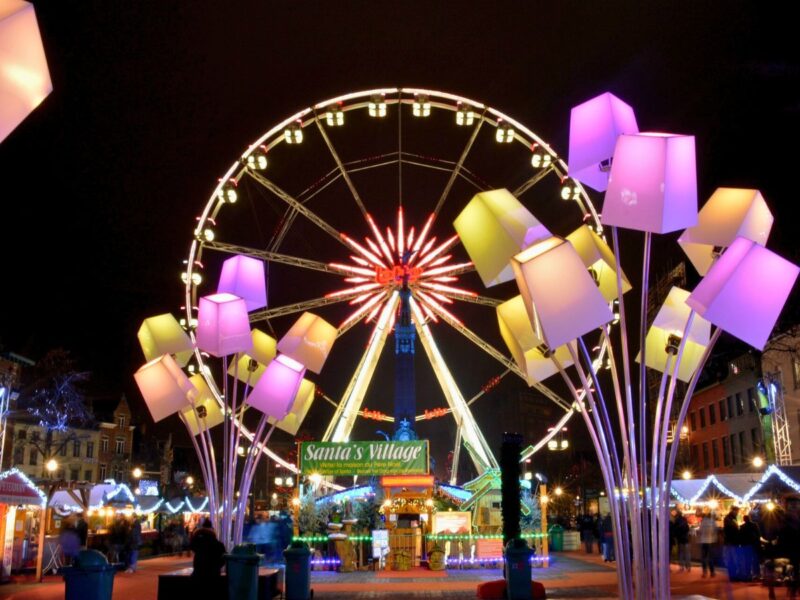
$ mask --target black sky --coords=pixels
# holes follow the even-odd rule
[[[55,91],[0,147],[3,299],[0,339],[3,349],[36,358],[57,345],[73,350],[84,368],[94,371],[98,397],[127,391],[137,401],[130,376],[142,361],[135,334],[143,317],[177,309],[181,302],[178,273],[190,241],[194,217],[227,167],[258,134],[302,107],[344,92],[386,85],[430,87],[481,100],[525,122],[565,156],[570,107],[608,89],[633,105],[641,128],[694,134],[697,138],[698,180],[701,201],[720,185],[756,187],[762,191],[777,217],[769,247],[797,261],[795,180],[800,129],[800,74],[796,26],[786,7],[742,2],[546,2],[472,3],[120,1],[75,2],[56,0],[35,2]]]

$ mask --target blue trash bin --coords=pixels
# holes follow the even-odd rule
[[[228,598],[239,600],[258,600],[258,574],[259,564],[263,556],[255,551],[255,544],[247,543],[236,546],[231,553],[225,554],[228,590]]]
[[[292,542],[283,552],[286,561],[285,576],[285,588],[284,593],[286,600],[310,600],[312,596],[310,585],[310,577],[311,571],[310,559],[311,553],[308,546],[302,542]]]
[[[531,560],[532,551],[524,540],[517,539],[509,542],[505,549],[505,562],[504,571],[507,587],[507,599],[512,600],[530,600],[532,585]]]
[[[110,564],[103,554],[95,550],[81,550],[74,560],[72,566],[63,569],[63,575],[65,582],[65,600],[111,600],[112,596],[114,576],[116,570],[115,566]]]

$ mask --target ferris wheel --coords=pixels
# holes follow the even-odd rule
[[[481,194],[502,194],[528,209],[547,230],[563,237],[582,227],[602,236],[599,217],[581,184],[567,176],[567,167],[551,147],[522,123],[483,103],[444,92],[411,88],[385,88],[350,93],[315,104],[276,124],[252,143],[222,176],[193,226],[193,240],[181,274],[185,292],[184,323],[192,336],[199,297],[210,292],[222,261],[234,254],[265,261],[269,306],[250,312],[251,324],[277,339],[301,313],[312,311],[337,327],[337,357],[326,368],[325,379],[333,369],[332,383],[316,388],[316,396],[332,406],[323,441],[348,441],[360,418],[391,422],[396,417],[368,408],[373,395],[392,395],[375,375],[393,330],[397,327],[403,290],[407,290],[411,322],[424,357],[432,368],[443,405],[412,416],[413,421],[455,419],[451,484],[455,482],[461,450],[465,450],[479,474],[499,466],[469,407],[508,374],[552,400],[559,412],[550,433],[525,451],[525,459],[558,434],[574,412],[574,405],[541,380],[531,376],[505,343],[498,326],[498,310],[518,294],[512,278],[487,283],[476,267],[454,223],[470,201]],[[463,340],[474,358],[495,374],[487,385],[470,386],[454,376],[446,358],[453,355],[440,340]],[[202,374],[213,391],[223,389],[206,364],[209,358],[198,349],[188,368]],[[269,457],[291,471],[297,468],[264,446]],[[603,361],[604,346],[596,347],[594,360]],[[242,435],[252,439],[252,432],[241,422]],[[338,341],[353,336],[349,349]]]

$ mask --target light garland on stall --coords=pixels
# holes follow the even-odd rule
[[[26,486],[37,494],[41,501],[41,507],[45,507],[47,503],[47,497],[33,482],[26,474],[15,467],[14,467],[4,472],[0,473],[0,482],[12,475],[17,475],[24,482]]]

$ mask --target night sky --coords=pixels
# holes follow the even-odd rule
[[[0,145],[3,297],[0,348],[37,359],[51,347],[67,347],[94,376],[92,395],[98,402],[127,393],[136,410],[143,410],[131,374],[143,362],[135,334],[144,317],[168,311],[177,314],[181,302],[180,268],[191,241],[194,221],[220,177],[246,146],[272,125],[308,105],[350,91],[386,86],[427,87],[463,95],[489,104],[527,124],[566,157],[570,107],[607,90],[634,106],[640,128],[696,135],[699,196],[702,203],[718,185],[760,188],[777,220],[768,246],[790,259],[800,260],[795,230],[796,140],[800,139],[800,65],[793,22],[786,8],[738,2],[629,2],[403,3],[361,2],[73,2],[35,2],[55,92]],[[468,398],[499,369],[487,358],[476,368],[458,335],[444,336],[442,343]],[[363,326],[318,380],[329,395],[339,397],[368,333]],[[407,208],[420,221],[432,207],[424,178],[407,184]],[[226,241],[257,244],[274,225],[266,215],[238,234],[230,222]],[[396,190],[380,198],[380,186],[363,183],[378,216],[389,218],[396,208]],[[670,258],[676,234],[656,246],[655,264]],[[315,283],[289,283],[277,274],[269,294],[281,295],[281,285],[306,290]],[[311,425],[327,422],[331,407],[318,402],[310,417]],[[344,260],[311,243],[309,259]],[[312,179],[285,182],[294,193],[311,184]],[[421,372],[420,387],[432,385],[432,375]],[[449,207],[453,213],[470,197],[465,195]],[[367,401],[367,406],[389,410],[387,403]],[[455,161],[461,146],[456,144],[446,157]],[[310,172],[320,176],[332,166],[327,164]],[[482,319],[486,327],[494,323],[492,311]],[[325,282],[325,291],[338,287],[336,279]],[[374,422],[361,433],[374,437]],[[596,206],[602,206],[601,194],[592,194]],[[344,144],[353,157],[360,149]],[[435,399],[420,408],[443,405]]]

